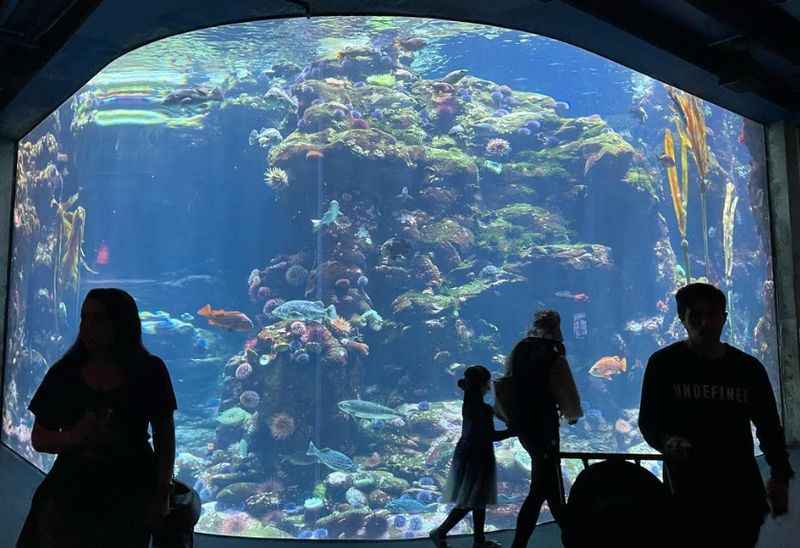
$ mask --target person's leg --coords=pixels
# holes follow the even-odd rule
[[[541,462],[541,458],[538,452],[533,450],[533,448],[527,439],[520,437],[519,439],[523,446],[530,455],[532,464],[532,478],[529,493],[522,505],[517,520],[515,534],[512,544],[512,548],[525,548],[536,526],[542,505],[547,493],[547,479],[545,467]]]
[[[465,508],[454,507],[450,512],[444,522],[436,529],[431,533],[435,533],[437,537],[444,538],[450,530],[468,514],[470,510]]]
[[[542,494],[547,502],[551,513],[555,521],[560,524],[563,517],[563,506],[561,494],[560,473],[561,475],[560,460],[557,455],[548,454],[541,457],[539,464],[544,472],[541,484]]]
[[[472,512],[473,522],[473,531],[474,541],[477,543],[481,543],[485,542],[485,536],[484,531],[486,511],[485,508],[473,508]]]

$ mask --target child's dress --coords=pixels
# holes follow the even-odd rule
[[[487,505],[496,504],[497,494],[496,469],[493,441],[504,439],[512,435],[508,430],[497,432],[494,428],[492,408],[481,400],[470,402],[465,400],[462,409],[463,424],[461,436],[456,446],[447,481],[444,488],[442,502],[455,502],[458,508],[483,508]]]

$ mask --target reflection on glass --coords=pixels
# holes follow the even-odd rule
[[[199,31],[154,43],[124,56],[105,69],[19,143],[2,440],[44,470],[52,461],[30,448],[32,417],[25,407],[46,371],[76,337],[80,302],[93,286],[120,286],[137,298],[147,346],[167,362],[179,400],[177,475],[198,489],[205,503],[199,531],[236,535],[312,538],[406,538],[423,536],[448,510],[437,502],[460,427],[460,394],[455,385],[466,365],[481,364],[497,373],[537,307],[560,310],[571,365],[587,412],[577,426],[562,428],[562,448],[570,451],[649,452],[636,427],[643,363],[654,350],[684,336],[671,295],[689,279],[708,279],[726,290],[730,305],[726,340],[761,358],[778,385],[762,128],[740,117],[573,47],[540,37],[473,25],[417,19],[331,18],[261,22]],[[511,527],[529,483],[530,459],[513,437],[496,445],[501,504],[488,511],[488,529]],[[566,488],[580,471],[580,461],[564,461]]]

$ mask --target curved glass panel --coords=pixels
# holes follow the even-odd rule
[[[3,418],[3,441],[46,471],[53,460],[29,446],[33,417],[26,408],[44,373],[76,338],[81,301],[92,287],[117,286],[130,292],[138,303],[148,348],[166,361],[178,399],[176,475],[198,489],[206,504],[197,530],[232,535],[311,538],[409,538],[424,535],[449,509],[439,500],[461,425],[461,394],[455,383],[467,365],[480,364],[499,376],[506,356],[539,307],[557,308],[561,315],[569,362],[583,398],[586,419],[562,430],[562,450],[648,453],[636,425],[643,368],[651,352],[684,336],[671,295],[690,278],[704,277],[722,286],[731,301],[725,339],[759,357],[778,380],[762,129],[747,120],[579,49],[542,37],[480,26],[419,19],[333,18],[259,22],[197,31],[148,45],[110,64],[19,144]],[[488,528],[510,528],[529,483],[530,460],[514,438],[496,443],[499,503],[488,511]],[[567,486],[580,467],[564,463]]]

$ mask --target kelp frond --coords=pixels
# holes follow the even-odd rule
[[[722,217],[723,239],[724,263],[724,273],[729,283],[732,275],[733,261],[733,240],[735,212],[739,198],[735,194],[735,187],[729,180],[726,187]]]
[[[708,172],[709,162],[709,149],[707,143],[707,130],[701,105],[698,99],[689,94],[672,87],[668,87],[667,91],[673,102],[674,108],[679,117],[681,133],[685,135],[691,149],[703,186],[705,185],[705,178]]]
[[[685,206],[686,200],[678,181],[676,162],[672,132],[667,128],[664,133],[664,154],[670,161],[668,166],[666,167],[670,192],[680,235],[684,239],[686,236],[686,221]]]

